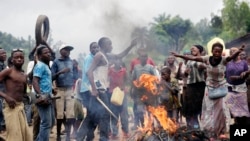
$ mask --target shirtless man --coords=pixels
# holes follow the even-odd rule
[[[17,139],[20,141],[32,141],[32,135],[27,123],[25,114],[23,101],[23,97],[26,93],[27,81],[27,75],[23,72],[22,67],[24,63],[24,53],[22,49],[13,49],[11,53],[12,62],[14,66],[3,70],[0,74],[0,81],[3,81],[5,85],[5,92],[1,91],[0,90],[0,94],[4,99],[4,107],[3,111],[5,119],[7,135],[6,136],[6,140],[11,141],[16,141]]]

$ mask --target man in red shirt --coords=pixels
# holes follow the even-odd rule
[[[140,64],[140,60],[139,57],[136,57],[138,58],[135,58],[131,61],[130,66],[130,71],[131,75],[134,69],[134,66],[138,64]],[[155,64],[152,58],[148,57],[147,62],[147,64],[151,64],[149,65],[155,66]],[[146,52],[144,48],[139,48],[137,51],[138,56],[139,56],[141,56],[139,55],[143,52]]]
[[[109,93],[111,94],[109,95],[111,98],[114,89],[117,87],[118,87],[123,91],[125,90],[125,86],[127,79],[127,74],[125,66],[123,66],[122,61],[118,59],[119,60],[115,60],[114,63],[109,69],[108,75],[110,80]],[[116,116],[121,118],[121,123],[122,127],[123,135],[125,138],[128,137],[128,121],[129,115],[128,117],[127,100],[127,96],[125,93],[123,101],[121,106],[113,105],[115,104],[110,103],[110,107]],[[117,119],[111,117],[111,124],[112,138],[115,139],[118,137]],[[109,99],[111,99],[110,97]]]
[[[131,75],[133,71],[135,66],[139,64],[141,64],[141,62],[139,56],[144,55],[142,54],[147,54],[145,48],[139,48],[137,51],[138,57],[133,59],[130,64],[130,73]],[[134,104],[133,108],[134,118],[134,122],[138,121],[139,119],[138,115],[136,114],[137,112],[136,104]],[[151,59],[153,58],[147,57],[146,64],[151,64],[149,65],[155,66],[155,64],[153,60]],[[133,93],[133,86],[131,86],[130,93],[131,98],[134,99],[135,97],[135,93]],[[130,129],[134,130],[138,128],[137,127],[136,122],[133,127]]]

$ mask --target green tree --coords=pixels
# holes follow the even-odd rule
[[[213,33],[217,36],[222,32],[223,28],[223,24],[222,20],[220,16],[215,15],[213,16],[212,17],[212,18],[210,22],[211,22],[211,27],[213,31]]]
[[[162,29],[167,33],[170,38],[168,45],[175,51],[179,52],[183,49],[185,42],[185,35],[191,30],[192,24],[190,20],[185,20],[178,16],[176,16],[168,20],[161,24]]]
[[[249,6],[245,1],[241,2],[238,0],[224,0],[224,7],[222,10],[223,31],[222,36],[225,38],[223,39],[230,40],[236,38],[243,35],[247,33],[249,26],[250,20],[249,22],[250,14]]]
[[[249,4],[243,1],[240,5],[240,17],[244,17],[242,20],[243,24],[245,24],[245,30],[247,33],[250,32],[250,11]]]

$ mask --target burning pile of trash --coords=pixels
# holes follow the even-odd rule
[[[206,132],[204,132],[200,130],[188,130],[185,126],[183,127],[179,127],[177,123],[175,121],[168,117],[166,109],[164,106],[155,104],[159,96],[161,90],[159,79],[155,76],[147,74],[143,74],[139,79],[139,80],[133,82],[135,86],[145,92],[144,94],[139,97],[141,97],[141,101],[146,105],[146,113],[144,116],[144,120],[143,125],[138,127],[136,131],[132,134],[128,140],[129,141],[209,141],[209,139],[205,133]]]

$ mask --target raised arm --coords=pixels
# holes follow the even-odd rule
[[[126,56],[129,52],[137,43],[137,39],[133,39],[135,40],[132,40],[131,45],[130,43],[129,48],[128,46],[125,50],[118,54],[106,54],[108,55],[108,59],[109,58],[115,59],[113,58],[117,59],[121,59]]]
[[[228,62],[234,59],[244,50],[245,46],[246,45],[242,45],[237,52],[236,52],[230,56],[227,57],[226,60]]]
[[[171,52],[171,56],[172,55],[176,57],[182,58],[182,59],[195,61],[199,62],[203,62],[203,60],[201,56],[197,56],[187,55],[181,55],[174,52]]]

